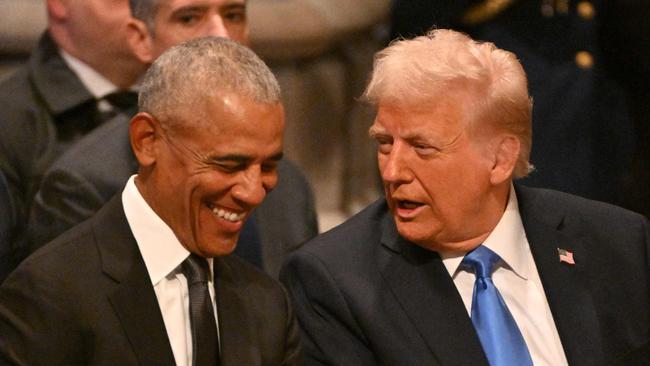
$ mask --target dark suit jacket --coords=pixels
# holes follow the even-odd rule
[[[9,185],[10,194],[14,199],[18,213],[17,224],[24,224],[33,196],[37,191],[41,176],[54,159],[70,144],[95,126],[85,118],[95,111],[96,105],[94,98],[60,56],[56,45],[46,32],[42,37],[26,65],[0,84],[0,153],[0,170],[4,173]],[[16,232],[21,233],[20,226]]]
[[[128,126],[129,120],[125,115],[121,115],[96,129],[82,139],[57,160],[44,176],[41,189],[36,196],[30,217],[29,232],[30,240],[36,249],[71,227],[89,217],[115,194],[121,191],[129,177],[137,172],[137,162],[129,145]],[[283,160],[279,166],[279,180],[277,186],[265,199],[253,214],[259,228],[264,269],[277,279],[281,265],[288,254],[319,233],[313,194],[305,177],[293,163]]]
[[[7,279],[0,289],[0,360],[18,365],[175,365],[159,306],[146,268],[123,211],[121,199],[117,196],[98,212],[96,216],[76,227],[25,260]],[[215,286],[220,330],[222,365],[299,365],[299,332],[286,293],[281,285],[250,265],[234,256],[215,258]]]
[[[12,230],[14,229],[16,216],[12,198],[9,194],[5,178],[0,170],[0,284],[1,284],[10,271],[15,267],[14,263],[13,248],[12,242],[10,240]]]
[[[487,365],[480,343],[458,292],[439,255],[408,242],[399,236],[386,204],[383,198],[337,228],[309,242],[290,257],[281,275],[294,301],[294,308],[303,331],[303,345],[308,365]],[[647,220],[640,215],[612,206],[553,191],[522,187],[516,187],[523,224],[566,355],[570,365],[632,365],[647,364],[649,357],[650,326],[649,233]],[[573,251],[575,265],[560,263],[557,248]]]

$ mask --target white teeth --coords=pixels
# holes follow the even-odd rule
[[[237,214],[233,212],[229,212],[223,209],[219,208],[213,208],[213,212],[217,217],[222,218],[228,221],[235,222],[239,221],[243,219],[245,215],[244,213],[238,214]]]

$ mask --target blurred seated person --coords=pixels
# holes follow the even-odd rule
[[[24,251],[26,245],[23,236],[32,199],[38,188],[43,173],[58,156],[77,140],[114,115],[135,107],[137,96],[129,90],[147,67],[130,52],[126,40],[127,26],[130,16],[127,0],[46,0],[47,16],[47,28],[26,64],[0,84],[0,170],[5,176],[17,215],[10,240],[17,250]],[[25,253],[14,253],[19,257]]]

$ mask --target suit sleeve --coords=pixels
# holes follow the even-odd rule
[[[28,233],[31,246],[30,251],[32,252],[58,236],[70,228],[90,217],[104,204],[105,200],[95,186],[81,175],[65,169],[53,169],[46,174],[32,205],[28,228]]]
[[[11,241],[11,234],[16,224],[16,218],[17,214],[14,207],[12,198],[10,194],[6,181],[2,172],[0,170],[0,284],[9,272],[14,269],[13,248]]]
[[[287,323],[286,327],[287,331],[285,352],[285,356],[281,366],[299,366],[303,365],[302,358],[302,353],[299,327],[288,294],[284,288],[282,288],[287,310]]]
[[[347,365],[354,366],[373,365],[377,364],[372,351],[361,330],[358,326],[343,294],[340,290],[324,264],[319,260],[303,250],[290,257],[281,274],[281,280],[288,288],[302,332],[302,337],[305,365]]]
[[[27,261],[8,277],[0,289],[0,361],[4,365],[36,366],[71,365],[80,365],[85,363],[78,350],[83,349],[84,340],[71,314],[70,307],[74,298],[62,288],[45,279],[48,275]]]

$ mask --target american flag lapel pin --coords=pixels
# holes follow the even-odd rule
[[[557,247],[559,257],[559,261],[562,262],[566,263],[570,265],[575,265],[575,263],[572,252],[564,249],[558,248]]]

